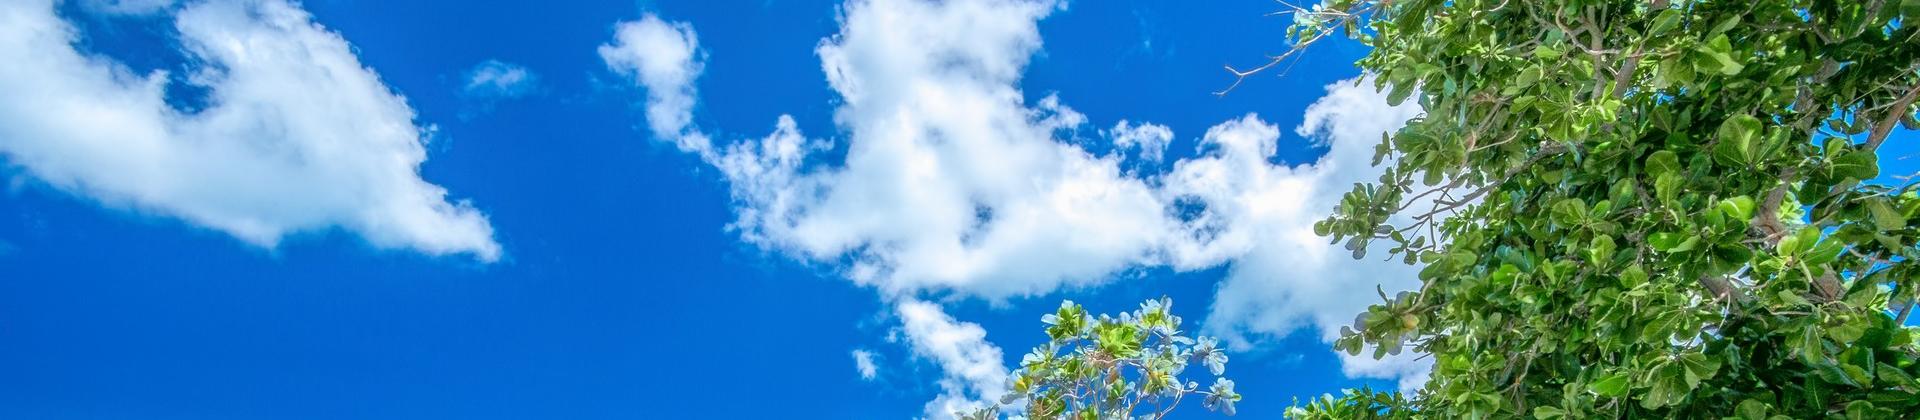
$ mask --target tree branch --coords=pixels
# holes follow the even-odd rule
[[[1875,151],[1886,139],[1903,118],[1910,114],[1909,108],[1920,95],[1920,84],[1909,88],[1907,93],[1895,101],[1892,106],[1875,126],[1864,146],[1867,151]]]
[[[1788,189],[1797,173],[1797,168],[1790,167],[1783,170],[1779,176],[1780,184],[1770,191],[1759,206],[1751,223],[1768,245],[1776,244],[1778,240],[1784,233],[1786,227],[1779,219],[1778,213]]]

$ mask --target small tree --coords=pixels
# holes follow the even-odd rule
[[[1920,409],[1920,352],[1914,328],[1903,327],[1920,289],[1919,202],[1913,187],[1862,183],[1880,176],[1878,149],[1897,125],[1915,126],[1914,105],[1920,94],[1920,0],[1327,0],[1295,12],[1294,51],[1334,34],[1356,39],[1373,49],[1358,65],[1375,75],[1393,103],[1415,99],[1427,112],[1382,142],[1374,163],[1386,165],[1379,181],[1357,185],[1315,230],[1363,256],[1373,241],[1388,241],[1394,257],[1426,263],[1420,289],[1372,306],[1335,345],[1354,354],[1372,345],[1376,357],[1408,348],[1431,354],[1436,364],[1430,383],[1411,397],[1364,390],[1314,401],[1289,413],[1302,418],[1400,417],[1673,418],[1912,418]]]
[[[1181,318],[1171,313],[1171,299],[1163,298],[1144,302],[1138,310],[1114,317],[1103,314],[1095,318],[1073,301],[1065,301],[1056,312],[1042,317],[1050,341],[1024,356],[1019,369],[1011,374],[1011,391],[1000,403],[1008,406],[1024,401],[1024,415],[1033,419],[1161,419],[1170,413],[1188,396],[1202,399],[1203,406],[1232,416],[1241,395],[1234,391],[1234,382],[1223,376],[1228,358],[1211,337],[1188,338],[1180,329]],[[1190,363],[1200,363],[1215,379],[1209,387],[1181,379]],[[997,419],[1001,408],[994,406],[956,415],[969,420]]]

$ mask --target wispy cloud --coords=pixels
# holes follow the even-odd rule
[[[177,0],[81,0],[80,4],[86,9],[93,12],[117,15],[146,15],[156,13],[168,9],[176,4]]]
[[[482,62],[467,70],[462,77],[463,81],[459,94],[467,102],[460,113],[461,120],[472,120],[491,113],[501,102],[539,94],[541,90],[539,75],[522,65],[490,59]]]
[[[863,349],[855,349],[851,353],[854,360],[856,369],[860,376],[864,380],[871,381],[877,378],[878,372],[878,367],[875,360],[876,356],[873,352]]]
[[[476,65],[466,72],[462,94],[470,98],[491,99],[508,99],[522,97],[536,92],[539,86],[539,76],[524,66],[495,60],[487,60]]]
[[[927,418],[940,418],[996,400],[1005,393],[1008,370],[1003,363],[1001,350],[986,340],[986,331],[977,324],[956,321],[937,305],[914,300],[906,300],[896,304],[896,311],[902,322],[904,334],[916,356],[931,359],[942,368],[943,377],[937,382],[943,393],[925,406]]]

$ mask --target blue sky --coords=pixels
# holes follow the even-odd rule
[[[1284,21],[1269,0],[1072,2],[956,1],[935,5],[920,0],[599,2],[272,0],[153,1],[31,0],[0,6],[0,42],[39,63],[1,72],[0,120],[0,177],[0,418],[910,418],[928,413],[931,402],[973,400],[993,391],[978,372],[1002,369],[1043,339],[1039,317],[1067,298],[1110,313],[1168,294],[1194,330],[1236,343],[1228,371],[1246,396],[1241,416],[1271,419],[1297,398],[1364,384],[1388,388],[1419,382],[1420,362],[1343,360],[1326,349],[1323,330],[1373,302],[1373,286],[1407,287],[1408,266],[1350,260],[1298,235],[1351,180],[1372,178],[1341,151],[1361,153],[1416,110],[1386,106],[1368,86],[1352,87],[1360,45],[1321,44],[1282,77],[1257,76],[1224,98],[1210,94],[1232,82],[1222,64],[1254,65],[1283,48]],[[1917,154],[1909,131],[1887,144],[1894,153]],[[1121,120],[1164,128],[1170,135],[1116,128]],[[1915,160],[1889,160],[1887,173],[1913,172]],[[863,377],[853,353],[871,354],[873,375]]]

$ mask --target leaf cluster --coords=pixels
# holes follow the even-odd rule
[[[999,404],[1019,406],[1027,419],[1158,419],[1170,414],[1185,398],[1200,398],[1208,409],[1233,415],[1242,396],[1234,390],[1234,382],[1224,376],[1228,357],[1215,339],[1208,337],[1190,338],[1179,328],[1183,320],[1171,312],[1172,300],[1163,298],[1144,302],[1139,309],[1114,316],[1092,316],[1081,306],[1069,300],[1042,318],[1049,341],[1023,357],[1019,369],[1011,374],[1011,390]],[[1190,364],[1200,364],[1215,380],[1203,389],[1199,382],[1184,379]],[[1001,407],[996,406],[958,414],[965,419],[992,419],[1000,417]]]
[[[1291,35],[1299,48],[1330,35],[1356,39],[1373,49],[1360,63],[1394,102],[1417,101],[1426,114],[1383,139],[1375,154],[1384,175],[1354,187],[1315,231],[1363,257],[1375,240],[1393,244],[1389,258],[1423,264],[1421,290],[1387,298],[1358,317],[1334,346],[1354,354],[1373,347],[1376,357],[1409,348],[1434,358],[1433,380],[1412,396],[1361,390],[1296,407],[1295,418],[1473,418],[1530,416],[1538,418],[1890,418],[1920,412],[1920,331],[1902,326],[1920,289],[1920,199],[1912,186],[1866,183],[1881,176],[1879,147],[1897,126],[1915,127],[1920,78],[1920,0],[1329,0],[1295,12]]]

